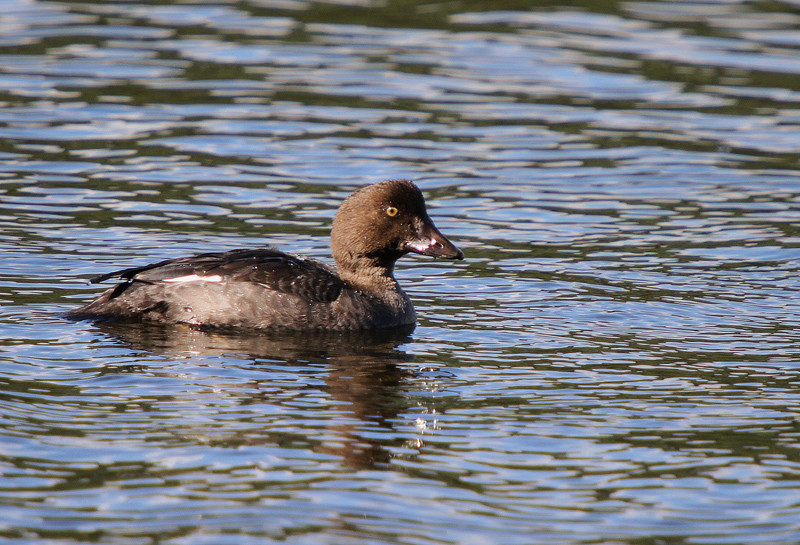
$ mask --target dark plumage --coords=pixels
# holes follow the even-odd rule
[[[336,269],[314,259],[290,255],[271,248],[210,253],[121,270],[92,279],[93,284],[117,277],[123,281],[105,292],[96,300],[67,314],[69,318],[105,321],[130,320],[188,324],[211,328],[312,329],[345,330],[382,328],[413,324],[416,318],[411,302],[393,277],[395,260],[410,252],[448,259],[463,259],[463,253],[438,231],[428,216],[422,194],[412,182],[405,180],[390,180],[362,188],[345,199],[335,217],[330,239]]]

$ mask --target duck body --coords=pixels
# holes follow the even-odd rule
[[[416,323],[414,306],[393,277],[394,263],[403,255],[410,252],[450,259],[463,259],[463,253],[441,234],[427,215],[422,194],[411,181],[391,180],[362,188],[345,200],[336,215],[330,241],[337,268],[312,258],[287,254],[273,248],[233,250],[219,253],[209,253],[116,271],[93,279],[97,283],[114,278],[123,280],[94,301],[67,314],[68,318],[104,321],[144,321],[168,324],[186,324],[194,327],[311,330],[358,330],[405,326]]]
[[[70,313],[70,318],[109,321],[130,320],[185,324],[213,328],[292,329],[326,329],[339,330],[379,328],[413,324],[416,316],[409,298],[398,286],[395,290],[362,291],[344,282],[333,268],[315,259],[287,254],[271,248],[258,249],[241,249],[165,261],[151,265],[119,271],[93,279],[94,284],[112,278],[121,278],[123,282],[108,290],[93,302]]]

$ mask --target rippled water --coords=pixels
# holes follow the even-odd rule
[[[21,543],[298,543],[353,544],[800,543],[800,167],[800,6],[795,2],[645,2],[546,4],[253,0],[225,3],[52,2],[0,0],[0,417],[0,538]],[[268,245],[329,260],[327,232],[339,201],[360,184],[396,177],[414,178],[424,190],[437,225],[468,254],[462,264],[407,257],[397,273],[418,306],[417,330],[354,335],[225,334],[67,322],[60,314],[99,293],[86,279],[107,271],[197,252]]]

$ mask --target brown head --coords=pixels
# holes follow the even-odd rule
[[[341,205],[334,219],[331,235],[331,245],[334,259],[341,274],[356,273],[370,269],[377,274],[376,267],[391,275],[396,260],[410,252],[446,259],[464,259],[463,253],[448,240],[435,226],[427,213],[422,192],[409,180],[390,180],[361,188],[349,196]]]

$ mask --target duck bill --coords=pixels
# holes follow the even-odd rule
[[[418,230],[416,239],[406,242],[405,246],[408,251],[437,258],[464,260],[464,253],[445,237],[434,225],[428,218],[422,224]]]

